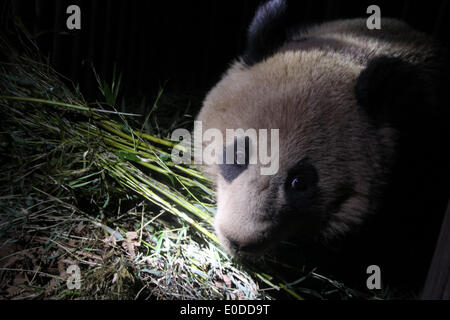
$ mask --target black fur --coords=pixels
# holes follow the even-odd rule
[[[447,75],[448,65],[437,59],[417,66],[397,58],[383,56],[372,59],[357,79],[355,94],[359,105],[366,111],[377,128],[392,127],[398,129],[398,136],[396,156],[388,188],[384,193],[382,206],[360,234],[364,234],[364,239],[348,237],[347,242],[349,260],[359,243],[363,243],[370,255],[366,260],[375,259],[387,274],[389,279],[394,283],[419,289],[423,282],[445,208],[446,202],[450,194],[449,187],[450,159],[445,148],[449,141],[448,118],[449,113],[448,94],[444,88],[448,88],[450,83]],[[402,261],[402,264],[393,264],[393,261]],[[378,237],[381,232],[384,237]]]
[[[240,175],[244,171],[248,168],[250,154],[250,139],[247,137],[245,137],[244,146],[244,150],[242,150],[245,155],[245,159],[238,159],[236,155],[238,150],[238,144],[236,139],[234,144],[224,148],[223,157],[223,163],[219,165],[221,174],[226,181],[230,183]],[[231,152],[233,155],[234,163],[230,164],[226,164],[226,155]]]
[[[408,115],[408,119],[418,115],[425,106],[430,107],[428,98],[433,96],[432,86],[425,72],[419,67],[398,58],[381,56],[371,60],[365,70],[363,70],[358,78],[355,90],[356,97],[360,105],[364,107],[376,124],[380,125],[384,125],[388,124],[398,126],[406,125],[409,121],[405,121],[405,115]]]
[[[247,46],[243,56],[243,59],[246,64],[250,66],[256,64],[274,53],[283,43],[286,39],[287,13],[287,2],[284,0],[271,0],[261,5],[257,11],[248,30],[247,37]]]
[[[319,191],[318,188],[319,177],[316,169],[313,164],[310,163],[309,159],[302,159],[293,167],[289,169],[284,187],[285,189],[285,194],[290,207],[297,212],[307,212],[312,206],[312,202]],[[296,190],[292,188],[292,180],[297,177],[302,180],[303,186],[301,190]]]

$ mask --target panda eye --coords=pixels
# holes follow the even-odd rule
[[[297,191],[305,191],[308,187],[308,186],[305,180],[298,176],[295,176],[291,181],[291,189]]]
[[[304,158],[297,163],[288,170],[286,179],[284,185],[285,190],[293,197],[296,197],[301,194],[303,196],[311,195],[315,193],[318,187],[319,176],[316,169],[311,163],[308,158]]]

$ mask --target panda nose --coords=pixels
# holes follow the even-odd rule
[[[231,237],[225,236],[229,244],[229,245],[233,251],[237,253],[241,250],[241,246],[239,242]]]
[[[236,254],[240,253],[245,254],[250,254],[259,248],[259,244],[257,243],[248,243],[237,240],[233,237],[225,236],[225,237],[228,242],[229,246]]]

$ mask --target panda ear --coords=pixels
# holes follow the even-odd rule
[[[358,77],[355,89],[356,98],[359,104],[366,110],[369,115],[377,124],[388,123],[395,125],[405,124],[405,118],[411,119],[411,117],[416,116],[420,113],[420,108],[426,107],[426,99],[430,97],[429,90],[432,88],[428,84],[425,73],[417,66],[398,58],[382,56],[372,59]]]
[[[272,54],[286,39],[287,9],[287,4],[286,0],[270,0],[259,6],[247,32],[247,43],[243,58],[245,63],[250,66],[256,64]]]

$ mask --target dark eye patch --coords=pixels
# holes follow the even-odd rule
[[[243,148],[238,148],[238,140],[239,139],[235,138],[234,144],[225,147],[223,154],[223,163],[219,165],[221,174],[226,181],[230,183],[240,175],[244,171],[248,168],[249,161],[250,155],[250,141],[249,137],[245,137],[243,143]],[[233,154],[233,158],[232,163],[227,163],[227,154],[231,153]]]
[[[310,162],[308,158],[304,158],[288,170],[287,176],[284,187],[287,201],[291,207],[298,208],[307,207],[318,191],[318,185],[319,177],[316,168]]]

